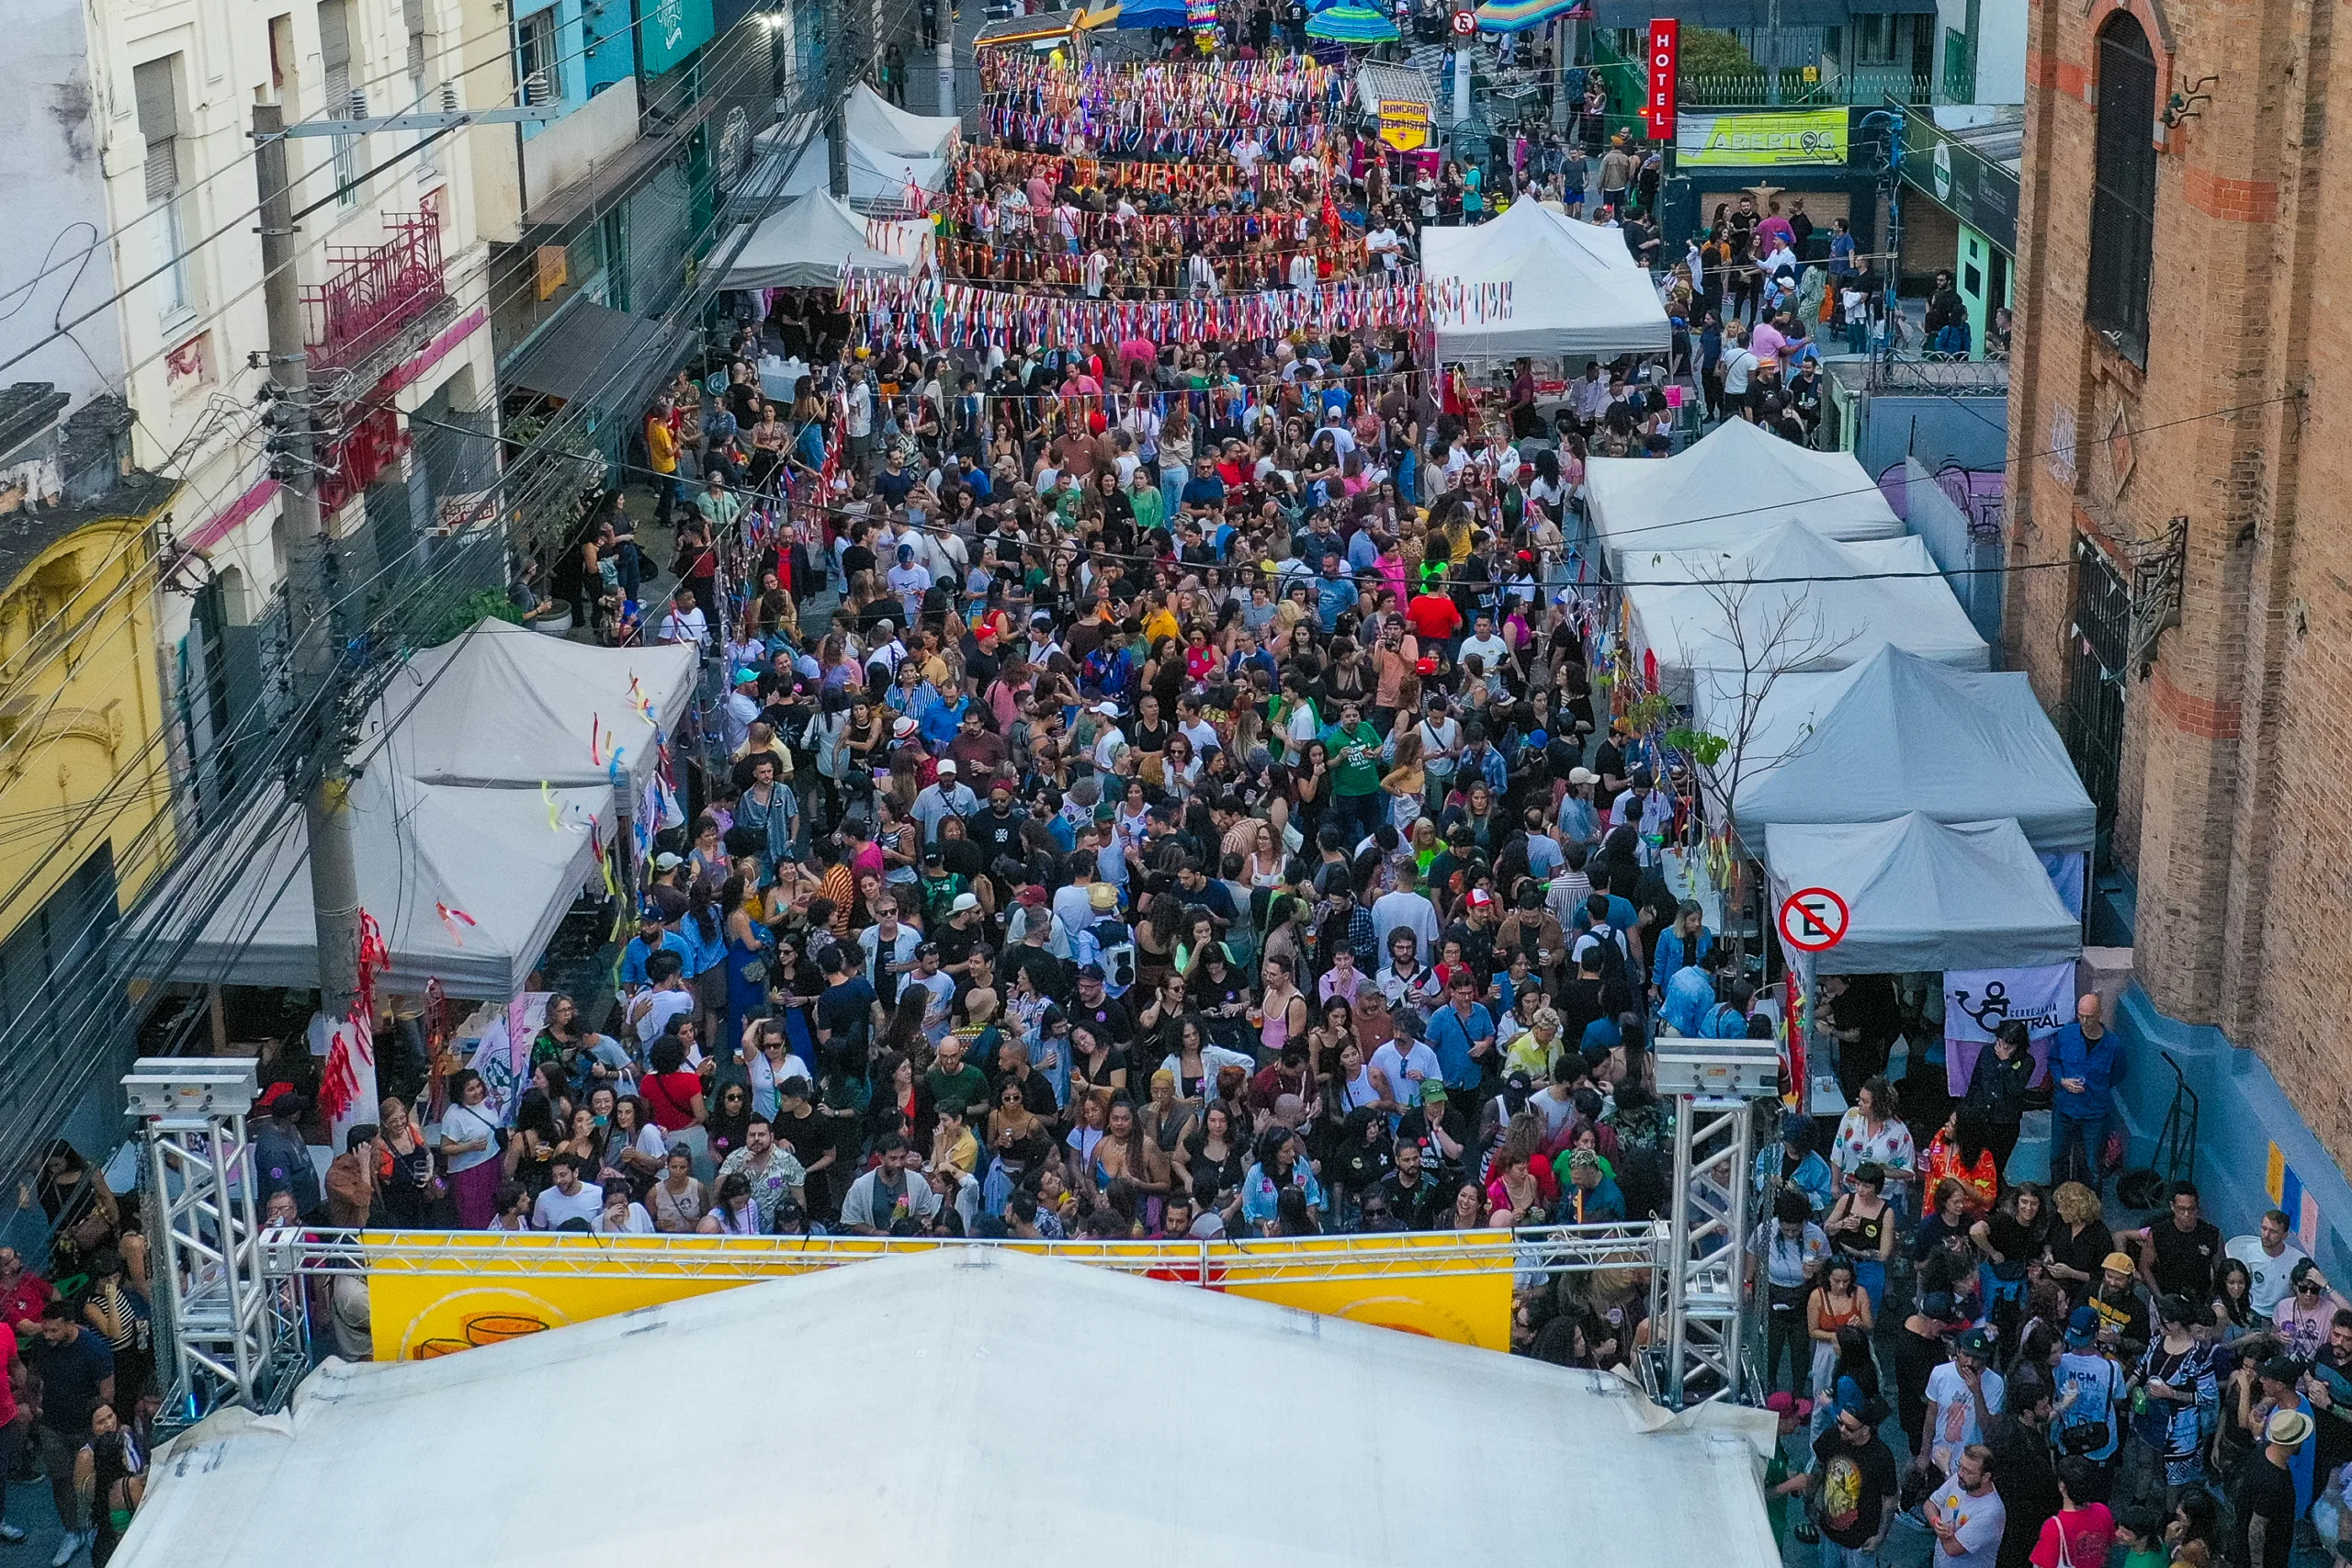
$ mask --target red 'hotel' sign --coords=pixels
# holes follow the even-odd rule
[[[1643,116],[1648,136],[1653,141],[1672,141],[1675,135],[1677,80],[1679,62],[1679,21],[1672,18],[1655,18],[1648,24],[1646,61],[1646,88]]]

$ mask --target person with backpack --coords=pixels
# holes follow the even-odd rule
[[[1136,944],[1132,930],[1117,911],[1117,887],[1107,881],[1091,884],[1088,893],[1091,919],[1073,937],[1073,961],[1082,970],[1090,965],[1102,971],[1109,996],[1123,998],[1136,981]]]

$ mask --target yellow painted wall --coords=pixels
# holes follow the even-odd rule
[[[170,809],[170,756],[164,739],[164,709],[157,643],[153,517],[138,516],[94,521],[56,540],[0,589],[0,940],[6,940],[103,842],[113,844],[119,900],[125,907],[175,852],[171,830],[145,831]],[[20,519],[0,518],[0,528],[16,526]]]

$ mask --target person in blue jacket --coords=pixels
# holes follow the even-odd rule
[[[1813,1148],[1814,1126],[1811,1117],[1792,1110],[1782,1116],[1780,1142],[1759,1151],[1754,1163],[1753,1182],[1759,1200],[1770,1191],[1770,1183],[1777,1177],[1786,1189],[1803,1192],[1816,1220],[1827,1211],[1832,1200],[1832,1175],[1826,1161]]]
[[[2052,1037],[2049,1055],[2052,1094],[2051,1159],[2052,1182],[2077,1179],[2096,1192],[2100,1190],[2102,1145],[2117,1087],[2125,1079],[2125,1066],[2119,1039],[2104,1025],[2099,997],[2088,992],[2078,998],[2075,1021],[2060,1028]]]

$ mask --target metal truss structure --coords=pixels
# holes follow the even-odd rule
[[[286,1370],[280,1351],[303,1332],[298,1291],[281,1290],[265,1277],[252,1183],[245,1118],[256,1092],[256,1064],[253,1059],[141,1058],[122,1080],[131,1113],[142,1119],[153,1290],[159,1294],[159,1357],[167,1384],[164,1418],[168,1426],[229,1403],[265,1407]]]
[[[1229,1288],[1258,1282],[1330,1283],[1498,1273],[1546,1278],[1609,1269],[1653,1270],[1665,1244],[1665,1225],[1643,1224],[1531,1227],[1510,1234],[1464,1233],[1459,1240],[1423,1235],[1378,1235],[1312,1239],[1192,1242],[906,1240],[849,1236],[711,1238],[703,1236],[635,1235],[587,1239],[529,1232],[458,1233],[292,1229],[267,1232],[261,1249],[264,1269],[272,1280],[353,1273],[484,1279],[635,1277],[747,1281],[944,1247],[1008,1247],[1173,1282]]]
[[[555,1236],[545,1233],[390,1231],[257,1227],[245,1120],[256,1085],[251,1060],[142,1059],[124,1080],[133,1113],[145,1118],[159,1307],[162,1360],[173,1385],[166,1420],[178,1427],[228,1403],[266,1409],[282,1401],[309,1363],[309,1300],[341,1281],[379,1274],[477,1279],[635,1277],[747,1281],[941,1247],[1008,1247],[1182,1284],[1245,1292],[1252,1284],[1366,1282],[1456,1275],[1510,1274],[1521,1283],[1608,1270],[1648,1273],[1658,1335],[1645,1379],[1668,1404],[1740,1395],[1746,1315],[1739,1245],[1748,1225],[1752,1103],[1771,1094],[1777,1058],[1770,1043],[1713,1042],[1682,1053],[1661,1042],[1659,1088],[1677,1099],[1672,1214],[1665,1221],[1484,1232],[1168,1242],[910,1240],[863,1237]]]

